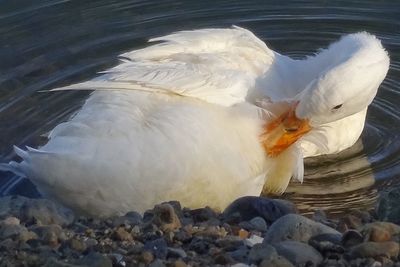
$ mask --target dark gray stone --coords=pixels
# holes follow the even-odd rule
[[[337,235],[331,234],[320,234],[322,235],[317,235],[313,237],[311,237],[308,243],[310,245],[316,249],[320,252],[325,254],[330,253],[343,253],[344,249],[341,244],[341,240]]]
[[[364,241],[364,238],[361,233],[355,230],[348,230],[343,234],[341,243],[346,247],[351,247],[360,244]]]
[[[386,241],[388,242],[365,242],[361,244],[355,246],[350,249],[349,256],[352,258],[370,258],[368,257],[374,258],[379,256],[383,256],[397,258],[399,254],[399,244],[395,242],[391,241]]]
[[[87,266],[106,267],[112,267],[112,261],[108,257],[97,252],[92,252],[88,254],[81,259],[76,262],[76,264],[81,265]]]
[[[278,257],[265,259],[259,264],[259,267],[294,267],[294,265],[289,261],[283,257],[279,256]]]
[[[278,256],[276,249],[272,246],[267,244],[255,244],[251,249],[249,253],[249,259],[250,263],[254,264],[258,264],[262,261],[265,260],[269,260],[275,258],[279,257]]]
[[[228,252],[228,256],[229,255],[235,260],[239,262],[243,262],[244,263],[248,261],[248,257],[250,252],[250,250],[247,246],[243,246],[239,248],[238,249],[231,252]]]
[[[256,217],[262,217],[269,225],[275,221],[279,218],[287,214],[293,213],[297,213],[297,210],[294,204],[290,202],[285,200],[275,199],[271,199],[263,197],[247,196],[246,197],[242,197],[236,200],[232,203],[224,210],[223,215],[224,220],[231,223],[238,223],[244,221],[248,221]]]
[[[2,224],[2,226],[0,223],[0,240],[3,240],[8,238],[17,239],[17,237],[24,233],[29,231],[24,226],[20,225],[6,224],[7,225]]]
[[[187,256],[186,252],[182,249],[180,248],[176,248],[168,247],[168,257],[179,258],[186,258]]]
[[[144,245],[143,249],[149,251],[157,258],[161,259],[165,259],[168,253],[168,248],[167,243],[164,238],[160,238],[158,239],[146,242]]]
[[[275,248],[278,254],[289,260],[293,264],[296,266],[318,266],[323,260],[323,258],[319,252],[312,247],[304,243],[296,241],[284,241],[273,245]]]
[[[271,225],[264,239],[264,243],[268,243],[270,244],[277,243],[282,241],[291,240],[303,242],[308,242],[311,237],[322,234],[331,234],[336,235],[341,239],[341,234],[334,229],[320,223],[315,222],[303,216],[295,214],[289,214],[280,218]]]
[[[189,212],[195,223],[204,222],[217,218],[217,216],[216,212],[209,207],[204,207],[206,208],[202,208],[191,210]]]
[[[142,217],[139,213],[135,212],[129,212],[123,216],[118,217],[114,218],[113,222],[113,226],[116,227],[123,225],[131,225],[129,226],[140,225],[143,221],[142,222]]]
[[[161,261],[162,260],[156,259],[151,263],[150,262],[149,267],[163,267],[167,266]]]

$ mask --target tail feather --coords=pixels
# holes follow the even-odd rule
[[[26,170],[26,168],[25,168],[30,161],[30,157],[29,153],[30,153],[37,150],[29,147],[26,148],[29,150],[24,150],[16,146],[13,147],[15,152],[22,160],[21,162],[11,161],[8,163],[0,163],[0,171],[9,172],[11,172],[19,176],[23,177],[27,177]]]
[[[14,145],[13,147],[16,154],[24,160],[28,159],[29,157],[28,152]]]
[[[8,163],[0,163],[0,171],[9,172],[11,172],[17,175],[22,177],[26,177],[26,175],[23,171],[20,166],[20,163],[13,161],[12,161]]]

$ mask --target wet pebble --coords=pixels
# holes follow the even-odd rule
[[[289,214],[282,217],[273,223],[268,230],[263,242],[273,244],[281,241],[292,240],[296,241],[307,242],[312,237],[316,235],[325,234],[332,234],[341,237],[340,233],[334,229],[325,225],[313,221],[303,216],[295,214]]]
[[[133,226],[142,224],[143,220],[142,221],[142,217],[139,213],[135,212],[129,212],[123,216],[117,217],[113,219],[113,226],[116,227],[123,225],[128,225]]]
[[[113,235],[116,240],[121,241],[132,241],[133,239],[132,235],[127,231],[126,231],[124,227],[118,227],[114,232],[114,234]]]
[[[277,258],[278,256],[276,249],[272,246],[267,244],[255,244],[251,249],[249,253],[249,262],[253,264],[258,264],[265,259],[268,259]]]
[[[394,258],[398,257],[399,251],[399,244],[396,242],[390,241],[386,241],[388,242],[365,242],[355,246],[351,248],[349,252],[349,256],[352,258],[365,258],[372,257],[372,258],[380,256],[394,257]]]
[[[165,259],[168,253],[168,246],[164,238],[160,238],[158,239],[146,242],[144,245],[143,249],[149,251],[157,258],[161,259]]]
[[[164,204],[156,205],[153,211],[153,217],[151,221],[152,223],[156,225],[163,231],[173,231],[181,227],[182,226],[179,218],[175,211],[174,207],[172,205],[167,203],[162,203]]]
[[[323,260],[323,258],[319,252],[312,247],[304,243],[296,241],[284,241],[273,245],[275,248],[278,254],[290,261],[290,262],[296,266],[318,266]]]
[[[247,196],[236,200],[225,209],[223,213],[224,220],[231,223],[239,223],[243,221],[248,221],[256,217],[261,217],[269,224],[275,221],[279,218],[287,214],[293,213],[297,213],[297,210],[294,204],[290,202],[285,200],[275,199],[271,199],[263,197]]]
[[[361,233],[355,230],[348,230],[343,234],[341,243],[346,247],[351,247],[359,244],[363,242],[364,240],[364,238]]]

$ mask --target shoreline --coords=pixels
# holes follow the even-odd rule
[[[86,266],[149,266],[153,267],[218,266],[234,266],[238,267],[253,266],[369,266],[373,267],[386,266],[400,266],[399,250],[400,234],[400,208],[396,205],[400,195],[400,188],[393,188],[389,192],[382,194],[375,209],[371,211],[353,210],[338,218],[332,218],[320,210],[316,212],[309,218],[299,215],[294,204],[285,200],[260,197],[245,197],[237,199],[220,214],[210,208],[190,209],[181,207],[179,202],[172,201],[159,204],[142,214],[132,211],[123,216],[100,219],[76,216],[71,211],[45,199],[31,199],[19,196],[9,196],[0,198],[0,266],[58,266],[63,267]]]

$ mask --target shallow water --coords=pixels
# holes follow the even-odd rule
[[[302,185],[292,184],[284,197],[294,200],[304,212],[311,212],[317,208],[327,209],[332,212],[342,212],[348,209],[360,207],[370,207],[374,202],[379,191],[384,190],[399,182],[400,128],[400,72],[400,22],[399,17],[400,1],[346,1],[294,1],[284,4],[279,1],[198,1],[85,1],[25,1],[3,1],[0,11],[0,162],[6,162],[13,158],[12,145],[36,147],[45,141],[44,135],[56,125],[68,119],[82,104],[89,92],[67,92],[45,93],[41,91],[95,77],[96,72],[116,64],[116,56],[129,50],[145,46],[147,39],[179,30],[209,27],[227,27],[233,24],[250,29],[273,49],[297,58],[314,53],[321,47],[325,47],[345,33],[367,31],[379,36],[391,57],[391,69],[368,113],[366,127],[361,139],[351,148],[337,155],[314,158],[306,161],[306,179]],[[0,194],[18,193],[32,196],[37,194],[28,180],[18,178],[8,173],[0,173]]]

